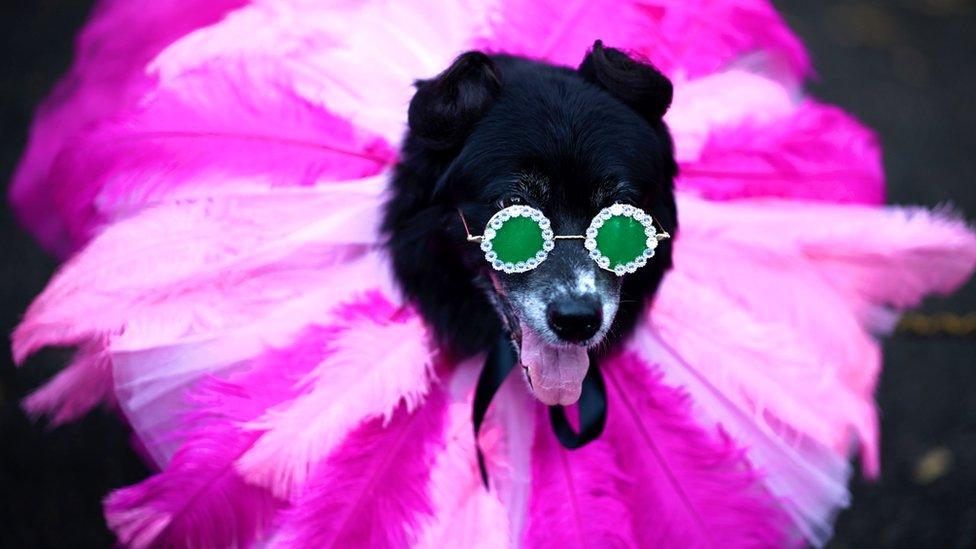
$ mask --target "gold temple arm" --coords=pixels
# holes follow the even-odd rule
[[[650,216],[653,223],[657,225],[660,230],[655,236],[656,240],[661,241],[671,238],[671,236],[654,216]]]
[[[457,211],[462,221],[466,235],[467,241],[472,242],[482,242],[484,238],[483,236],[473,236],[470,231],[468,224],[464,215],[462,211],[458,207]]]

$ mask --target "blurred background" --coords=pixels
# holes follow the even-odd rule
[[[847,109],[877,131],[884,146],[890,203],[934,206],[950,202],[971,221],[976,212],[976,0],[890,0],[886,1],[782,0],[774,1],[809,49],[819,76],[809,87],[814,96]],[[832,547],[976,547],[976,331],[965,335],[931,334],[925,318],[909,317],[905,329],[885,342],[885,363],[878,394],[882,425],[883,473],[879,482],[853,481],[853,505],[840,516]],[[6,350],[0,352],[0,547],[111,547],[113,540],[102,519],[101,498],[111,489],[138,481],[149,472],[129,447],[128,434],[113,415],[97,411],[78,423],[50,430],[25,418],[17,402],[65,361],[57,352],[43,353],[16,371]],[[91,2],[76,0],[4,0],[0,5],[0,180],[5,189],[23,147],[32,113],[70,63],[73,39],[91,7]],[[57,265],[15,224],[5,204],[0,207],[0,331],[8,335],[33,296],[40,291]],[[967,314],[976,310],[976,285],[971,282],[952,298],[927,302],[918,312]]]

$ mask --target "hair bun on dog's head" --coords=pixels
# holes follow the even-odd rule
[[[603,88],[650,121],[660,120],[667,111],[672,101],[673,89],[669,79],[649,63],[636,60],[620,50],[613,48],[605,48],[601,39],[597,40],[582,62],[578,71],[586,80]]]
[[[409,105],[408,122],[411,132],[428,146],[435,149],[451,149],[463,142],[476,122],[481,118],[501,92],[501,83],[493,63],[489,57],[481,52],[471,51],[458,56],[450,67],[434,78],[415,82],[417,91]]]

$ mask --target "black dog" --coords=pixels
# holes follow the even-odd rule
[[[597,41],[576,70],[504,55],[490,56],[477,52],[463,53],[448,69],[433,79],[420,81],[409,108],[409,126],[394,177],[383,226],[399,284],[433,330],[442,348],[458,358],[486,350],[506,328],[521,347],[522,360],[537,398],[548,404],[568,404],[579,398],[580,372],[557,376],[566,387],[545,390],[534,376],[532,361],[549,362],[568,371],[582,357],[585,374],[587,350],[604,354],[631,332],[671,262],[671,242],[664,240],[647,266],[622,277],[598,267],[579,240],[559,240],[547,260],[534,270],[510,275],[492,270],[478,246],[467,241],[459,211],[463,212],[474,234],[480,234],[490,216],[506,205],[526,204],[541,210],[551,221],[556,234],[582,234],[600,209],[616,202],[636,205],[652,215],[672,235],[678,226],[672,184],[677,171],[670,135],[662,119],[672,99],[671,82],[657,70]]]

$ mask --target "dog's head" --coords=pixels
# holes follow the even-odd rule
[[[504,328],[514,335],[533,393],[546,404],[569,404],[578,399],[590,352],[603,352],[629,333],[671,262],[671,243],[664,241],[646,266],[622,277],[597,266],[580,240],[558,240],[546,260],[533,270],[509,274],[491,269],[478,246],[467,240],[461,213],[474,233],[481,234],[489,218],[503,207],[523,203],[544,212],[556,234],[581,235],[601,208],[616,203],[633,204],[650,214],[672,235],[677,225],[672,183],[676,172],[671,140],[662,118],[673,96],[670,82],[657,70],[597,41],[577,70],[555,67],[519,58],[467,52],[436,78],[419,82],[409,109],[409,128],[393,182],[384,223],[396,275],[407,297],[414,301],[444,347],[462,356],[487,348]]]

